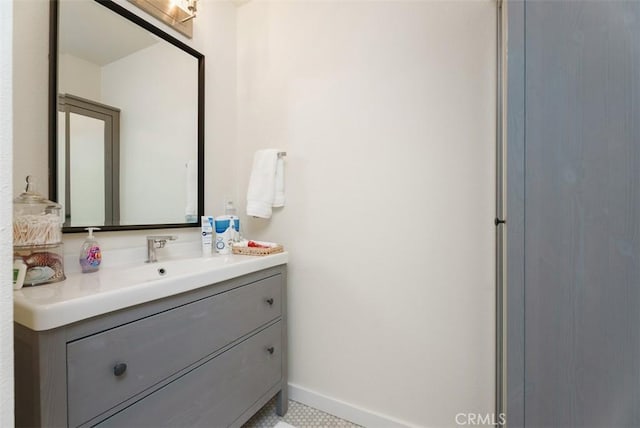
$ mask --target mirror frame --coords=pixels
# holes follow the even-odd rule
[[[198,219],[204,215],[204,79],[204,55],[125,8],[110,0],[86,0],[96,2],[180,49],[198,60],[197,76],[198,80],[197,146],[198,182],[197,206]],[[56,201],[58,199],[57,190],[58,185],[57,181],[58,117],[58,36],[59,0],[50,0],[49,68],[49,115],[48,119],[49,139],[48,173],[49,183],[49,199]],[[131,225],[94,225],[102,231],[115,231],[175,228],[201,227],[197,220],[196,223],[145,224]],[[63,227],[63,232],[68,233],[84,232],[86,226]]]

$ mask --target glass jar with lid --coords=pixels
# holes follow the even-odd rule
[[[61,205],[47,199],[33,190],[32,178],[28,175],[25,192],[21,193],[14,201],[13,239],[14,255],[14,260],[20,260],[27,265],[25,280],[25,285],[38,285],[65,280],[63,265],[62,232],[63,217]]]

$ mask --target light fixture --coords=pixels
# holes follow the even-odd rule
[[[174,0],[171,2],[188,14],[188,16],[180,20],[181,23],[183,23],[193,19],[196,17],[197,7],[197,0]]]
[[[197,10],[197,0],[127,0],[151,15],[189,38],[193,38],[193,25]]]

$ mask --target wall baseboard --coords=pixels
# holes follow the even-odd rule
[[[290,383],[288,385],[289,398],[293,400],[365,427],[376,428],[406,428],[412,425],[398,420],[391,417],[374,412],[310,390],[294,384]]]

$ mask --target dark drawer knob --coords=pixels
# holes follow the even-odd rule
[[[274,302],[274,299],[272,298],[267,298],[266,301],[270,306],[272,306]]]
[[[274,347],[269,347],[268,346],[267,351],[269,354],[273,354],[275,350]]]
[[[117,363],[114,367],[114,375],[118,377],[122,375],[126,372],[127,367],[126,363]]]

